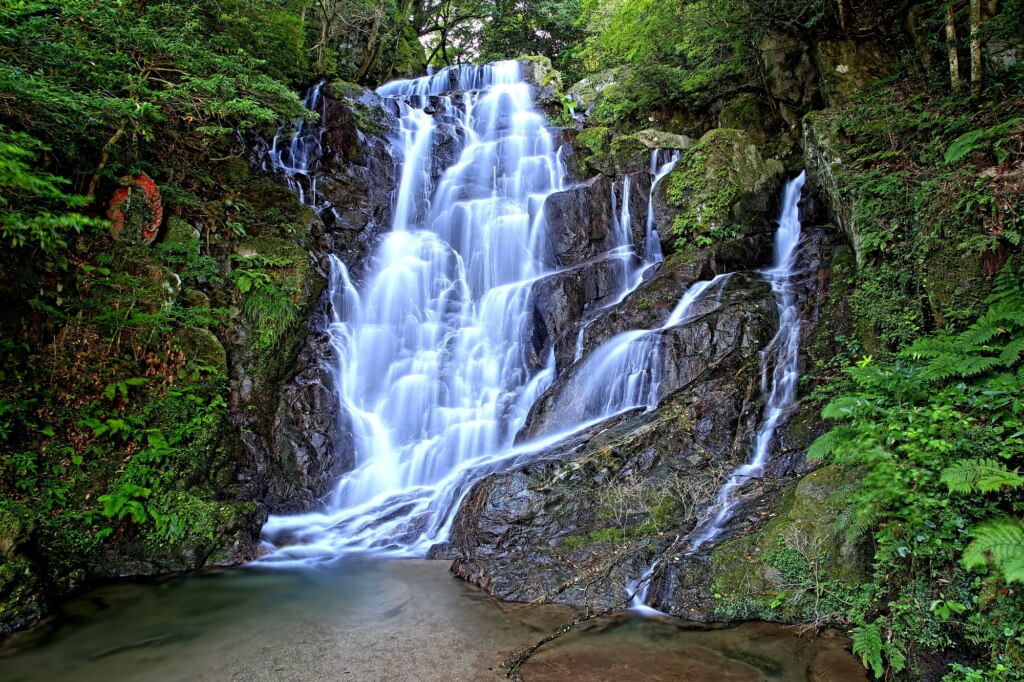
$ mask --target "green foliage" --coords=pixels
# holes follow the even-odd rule
[[[237,266],[229,275],[240,293],[244,295],[242,311],[254,323],[258,337],[252,347],[258,350],[270,350],[275,346],[283,334],[298,318],[299,306],[296,299],[301,292],[286,270],[295,263],[291,258],[276,256],[253,256],[247,257],[235,255],[234,260]]]
[[[34,162],[47,148],[41,143],[27,134],[11,132],[0,122],[0,237],[12,247],[38,248],[48,253],[67,245],[68,235],[102,225],[100,221],[69,210],[86,206],[88,198],[66,193],[62,187],[68,184],[68,180],[34,167]]]
[[[974,539],[964,551],[962,561],[965,567],[971,568],[992,566],[1001,573],[1005,581],[1024,583],[1024,528],[1019,521],[1004,517],[981,524],[972,530],[971,535]],[[1018,480],[1016,487],[1021,485]]]
[[[981,149],[985,144],[994,154],[998,162],[1002,163],[1010,155],[1006,148],[1012,141],[1011,134],[1020,130],[1024,125],[1024,118],[1013,118],[986,129],[972,131],[965,133],[952,142],[946,151],[943,158],[948,165],[959,162],[972,153]]]
[[[945,332],[918,340],[896,359],[885,363],[868,357],[849,370],[853,387],[823,408],[822,416],[843,422],[812,444],[809,456],[827,456],[857,474],[857,485],[844,496],[846,510],[841,516],[848,535],[870,535],[874,549],[874,579],[863,586],[868,602],[847,616],[862,625],[854,630],[855,650],[877,675],[905,668],[907,652],[919,647],[940,649],[970,644],[986,651],[996,667],[1012,646],[1002,629],[994,627],[1004,608],[1021,609],[1020,596],[1007,597],[1007,604],[987,600],[984,591],[992,581],[1019,582],[1024,580],[1024,532],[1018,519],[1024,508],[1018,492],[1024,483],[1019,471],[1024,462],[1024,359],[1019,341],[1024,337],[1019,311],[1024,308],[1024,295],[1016,268],[1012,263],[1000,274],[986,311],[960,333]],[[963,569],[985,569],[989,576],[983,581]]]

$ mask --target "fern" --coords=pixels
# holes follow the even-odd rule
[[[884,672],[884,662],[882,656],[882,634],[880,624],[876,622],[852,629],[852,635],[853,651],[855,655],[859,656],[863,665],[870,668],[875,677],[880,678]]]
[[[1017,582],[1024,583],[1024,528],[1019,521],[1008,517],[1003,517],[986,522],[976,528],[970,533],[974,540],[964,551],[961,561],[966,568],[985,567],[991,563],[1003,576],[1006,582]]]
[[[906,658],[902,650],[893,640],[883,637],[882,622],[877,621],[852,629],[853,653],[858,655],[865,667],[870,667],[875,677],[881,678],[885,671],[886,663],[895,672],[901,672],[906,667]]]
[[[941,333],[935,336],[916,341],[903,353],[917,360],[925,360],[923,375],[925,379],[942,381],[954,378],[967,378],[976,377],[994,370],[1011,368],[1019,362],[1024,348],[1024,293],[1018,280],[1015,266],[1009,262],[996,279],[993,294],[988,300],[989,309],[960,334]]]
[[[812,443],[807,452],[807,458],[811,460],[819,460],[828,455],[836,452],[845,446],[852,444],[861,434],[860,429],[847,425],[841,425],[835,427],[818,438]]]
[[[956,163],[980,148],[986,142],[993,141],[993,149],[999,161],[1004,161],[1006,153],[1002,146],[1017,126],[1024,122],[1023,118],[1013,118],[987,129],[980,129],[971,131],[962,135],[952,142],[944,155],[944,161],[948,164]]]
[[[941,480],[951,492],[963,493],[978,492],[985,493],[998,491],[1005,488],[1014,489],[1024,486],[1024,478],[1016,470],[1010,471],[1003,463],[991,458],[982,458],[978,459],[962,460],[948,467],[942,472]]]

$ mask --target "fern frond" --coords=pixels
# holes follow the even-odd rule
[[[952,353],[959,351],[959,347],[953,337],[944,333],[939,333],[934,336],[919,338],[910,345],[904,353],[916,359],[935,357]]]
[[[836,398],[827,404],[822,410],[821,415],[827,419],[849,419],[856,415],[865,405],[865,401],[860,396],[852,395],[847,395]]]
[[[815,440],[809,448],[806,455],[809,460],[818,460],[855,441],[862,431],[854,426],[840,425],[832,429]]]
[[[870,667],[876,678],[881,678],[884,672],[882,631],[879,623],[877,622],[857,627],[852,630],[853,653],[860,657],[862,664],[866,667]]]
[[[978,491],[984,493],[998,491],[1004,489],[1014,489],[1024,486],[1024,478],[1016,470],[1011,471],[1000,461],[989,458],[980,458],[959,461],[946,468],[942,473],[941,480],[951,492],[966,493]]]
[[[985,302],[989,305],[995,305],[1010,300],[1020,300],[1024,295],[1021,285],[1019,272],[1015,261],[1011,259],[999,272],[993,280],[992,293]]]
[[[974,539],[964,552],[961,561],[966,568],[973,568],[988,565],[990,560],[994,568],[1003,574],[1004,579],[1008,582],[1024,582],[1024,528],[1019,521],[1008,517],[1004,517],[989,521],[975,528],[970,534]]]
[[[1024,335],[1012,340],[1004,347],[1000,353],[999,359],[1002,366],[1007,367],[1012,367],[1020,358],[1021,353],[1024,353]]]

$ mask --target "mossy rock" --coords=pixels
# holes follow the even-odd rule
[[[827,585],[832,592],[857,585],[867,572],[867,562],[860,547],[847,541],[835,528],[839,506],[832,500],[848,482],[846,474],[836,466],[826,466],[811,472],[785,493],[778,507],[779,513],[757,532],[721,543],[710,552],[711,572],[718,616],[726,619],[747,618],[793,621],[814,621],[830,608],[820,597],[819,591]]]
[[[163,238],[164,243],[179,245],[191,249],[195,249],[197,256],[200,245],[200,231],[180,216],[172,215],[167,220]]]
[[[666,149],[685,150],[693,146],[695,140],[685,135],[680,135],[651,128],[647,128],[636,133],[633,136],[640,141],[649,149]]]
[[[984,301],[991,292],[990,281],[984,269],[981,255],[974,253],[965,253],[958,244],[947,243],[928,255],[924,263],[924,274],[923,283],[933,318],[938,327],[965,323],[977,318],[985,309]]]
[[[311,240],[317,236],[322,229],[319,219],[314,211],[300,202],[294,192],[265,178],[258,178],[249,183],[243,191],[243,199],[253,211],[251,217],[244,225],[247,234],[257,237],[285,237],[293,239]]]
[[[573,85],[566,93],[569,98],[578,104],[580,109],[587,110],[596,103],[604,89],[616,81],[620,72],[620,68],[610,68],[584,79]]]
[[[718,121],[719,127],[744,130],[748,135],[753,143],[760,146],[765,144],[769,137],[767,130],[767,116],[762,106],[760,98],[755,93],[742,93],[728,101],[720,113]]]
[[[232,186],[238,186],[248,181],[250,177],[250,170],[249,163],[243,157],[231,157],[217,162],[212,166],[213,174],[226,184]]]
[[[611,143],[610,148],[611,159],[617,172],[621,174],[625,174],[644,170],[649,167],[650,149],[646,144],[635,136],[629,135],[624,135],[615,138]]]
[[[770,209],[775,205],[784,174],[784,167],[780,162],[763,158],[747,133],[741,130],[720,128],[710,131],[686,152],[666,180],[666,194],[669,205],[677,210],[673,223],[673,234],[682,244],[692,240],[700,245],[708,245],[722,239],[737,236],[764,222]]]
[[[561,73],[553,67],[549,57],[541,55],[529,55],[520,57],[516,60],[520,63],[521,74],[524,80],[544,88],[549,87],[560,93],[562,89]]]
[[[575,152],[572,157],[573,161],[573,171],[578,177],[585,178],[601,173],[608,175],[614,175],[614,166],[611,155],[611,144],[613,137],[613,132],[607,127],[592,127],[583,129],[576,137],[573,143]]]
[[[221,371],[226,373],[228,368],[226,351],[220,341],[214,333],[208,329],[196,327],[187,327],[179,331],[178,338],[179,346],[189,360],[198,360]]]
[[[4,634],[33,622],[42,616],[45,609],[42,584],[35,566],[22,552],[31,542],[36,523],[32,513],[22,505],[0,497],[0,634]]]
[[[325,94],[332,99],[359,99],[367,90],[360,85],[340,79],[335,79],[328,84]]]

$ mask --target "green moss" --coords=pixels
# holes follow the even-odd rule
[[[677,209],[673,225],[673,234],[681,246],[691,242],[701,246],[709,245],[717,240],[738,234],[754,219],[749,210],[751,201],[764,204],[765,193],[773,193],[785,170],[779,162],[762,158],[746,133],[731,129],[716,129],[707,133],[692,147],[688,149],[666,180],[666,194],[670,205]]]
[[[742,93],[729,101],[719,114],[719,127],[724,128],[739,129],[744,130],[755,144],[761,145],[767,142],[768,136],[765,130],[765,116],[758,96],[753,93]]]
[[[328,93],[333,99],[352,98],[357,98],[363,95],[367,90],[360,85],[340,79],[334,79],[329,84]]]
[[[720,602],[721,616],[809,621],[841,611],[841,606],[834,598],[856,585],[864,568],[857,548],[843,540],[834,529],[838,510],[830,498],[844,487],[844,475],[838,467],[824,467],[807,475],[785,493],[778,506],[778,514],[755,533],[726,541],[711,551],[713,590]]]
[[[621,173],[629,173],[648,168],[651,151],[643,142],[633,135],[623,135],[612,140],[610,147],[610,153],[617,171]]]

